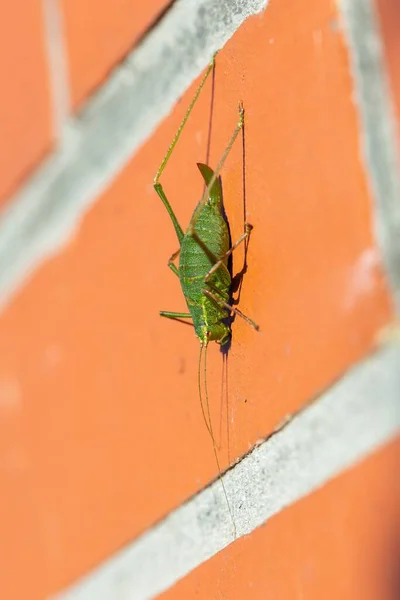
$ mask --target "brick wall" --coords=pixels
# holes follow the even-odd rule
[[[398,158],[400,96],[399,9],[395,0],[290,1],[236,0],[77,2],[39,1],[8,5],[1,20],[0,73],[4,81],[0,106],[0,364],[0,597],[10,599],[104,600],[118,598],[288,598],[395,599],[399,593],[400,490],[393,474],[399,467],[400,391],[400,352],[396,322],[400,304],[400,206]],[[208,386],[222,469],[235,465],[223,476],[238,533],[235,541],[210,439],[201,416],[197,387],[198,343],[192,329],[159,317],[159,309],[185,311],[185,301],[166,261],[178,245],[168,216],[152,186],[153,178],[194,93],[201,73],[218,49],[214,79],[208,81],[163,176],[164,189],[184,227],[203,190],[196,162],[217,163],[236,124],[238,101],[245,106],[245,136],[235,144],[222,171],[224,199],[233,240],[243,231],[243,210],[253,226],[239,308],[260,323],[259,334],[236,317],[226,371],[217,345],[209,345]],[[234,254],[234,273],[242,268],[243,248]]]

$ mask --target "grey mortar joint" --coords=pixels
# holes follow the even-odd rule
[[[80,113],[67,121],[57,148],[9,202],[0,217],[0,308],[4,308],[13,295],[43,261],[60,251],[74,234],[86,212],[117,175],[163,119],[167,116],[176,102],[211,59],[213,53],[222,47],[246,18],[264,9],[267,0],[177,0],[156,26],[88,101]]]
[[[355,100],[358,110],[360,125],[360,154],[365,165],[367,176],[374,201],[373,224],[376,238],[380,248],[389,284],[392,289],[395,307],[400,316],[400,159],[398,149],[399,132],[397,127],[379,25],[379,21],[373,0],[340,0],[341,17],[344,32],[348,42],[351,67],[355,85]]]

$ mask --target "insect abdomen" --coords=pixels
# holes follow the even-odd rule
[[[227,225],[225,221],[217,207],[206,204],[203,208],[197,219],[194,231],[203,244],[200,244],[197,239],[188,233],[184,235],[181,246],[179,270],[182,278],[191,280],[189,283],[195,286],[195,282],[204,282],[205,277],[215,262],[214,257],[218,260],[229,250],[229,235]]]
[[[213,264],[223,256],[228,251],[230,242],[228,228],[218,206],[206,204],[197,217],[194,232],[203,243],[202,245],[191,233],[186,233],[182,241],[181,247],[179,271],[182,289],[192,316],[197,336],[201,337],[205,327],[215,340],[219,338],[218,332],[221,327],[221,320],[228,314],[225,308],[219,306],[205,294],[204,289],[208,290],[224,302],[228,302],[231,282],[230,275],[226,267],[222,266],[211,276],[208,284],[205,279]]]

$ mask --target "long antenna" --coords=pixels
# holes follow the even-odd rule
[[[207,426],[213,445],[213,449],[216,462],[220,479],[233,527],[234,536],[235,540],[237,536],[236,526],[231,506],[228,497],[224,483],[216,446],[215,438],[213,433],[210,410],[209,403],[207,383],[207,342],[201,344],[201,350],[199,358],[199,364],[202,354],[202,348],[204,348],[204,388],[206,404],[206,411],[209,421],[209,426]],[[200,402],[202,407],[203,415],[205,415],[200,388]]]
[[[207,419],[202,398],[201,383],[201,361],[203,352],[203,348],[206,347],[201,341],[200,345],[200,349],[198,363],[198,391],[201,409],[204,421],[207,429],[212,439],[213,439],[213,434],[211,426],[211,419],[207,420]]]

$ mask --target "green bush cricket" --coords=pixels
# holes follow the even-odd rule
[[[198,387],[201,409],[206,426],[212,440],[214,453],[222,486],[236,537],[236,526],[222,477],[215,438],[212,426],[208,398],[206,372],[206,357],[208,342],[215,341],[223,346],[228,343],[231,337],[231,314],[236,313],[255,329],[259,329],[258,325],[230,303],[232,282],[231,274],[228,268],[228,260],[233,251],[243,242],[247,241],[253,226],[246,222],[244,232],[234,244],[230,246],[230,235],[223,208],[221,183],[219,173],[244,123],[244,107],[239,104],[239,120],[218,164],[214,172],[208,165],[200,163],[197,165],[204,180],[206,188],[200,201],[194,211],[185,233],[181,227],[159,181],[164,170],[203,87],[214,66],[215,56],[206,71],[154,179],[154,188],[161,199],[172,221],[179,243],[179,248],[168,261],[168,266],[179,278],[189,313],[161,311],[161,316],[176,320],[191,319],[196,334],[200,342],[200,348],[198,364]],[[205,408],[202,397],[202,358],[204,370],[204,384]],[[174,262],[179,254],[179,268]]]

